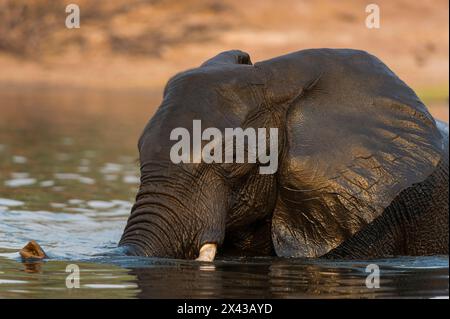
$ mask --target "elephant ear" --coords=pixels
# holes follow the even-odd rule
[[[298,95],[287,102],[288,108],[286,119],[286,143],[279,175],[280,191],[272,222],[272,235],[275,250],[279,256],[292,257],[320,257],[338,246],[380,215],[401,191],[427,178],[434,170],[441,158],[442,152],[442,138],[433,119],[414,92],[380,61],[375,57],[361,51],[345,50],[314,50],[285,57],[283,61],[276,61],[277,69],[289,64],[289,69],[284,78],[293,78],[295,70],[299,77],[307,77],[297,82],[306,86],[297,88]]]

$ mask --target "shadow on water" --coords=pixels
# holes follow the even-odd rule
[[[187,297],[318,298],[352,297],[357,298],[398,297],[448,297],[448,257],[397,258],[372,261],[338,261],[291,259],[246,258],[217,260],[212,264],[147,258],[105,257],[106,253],[116,246],[126,222],[139,182],[136,145],[140,132],[160,101],[160,94],[128,94],[64,92],[3,92],[0,98],[0,298],[146,298]],[[17,251],[31,239],[37,240],[52,259],[43,262],[23,263],[19,260]],[[366,266],[372,262],[380,266],[380,289],[367,289],[365,282],[367,277]],[[80,288],[68,289],[66,266],[74,263],[80,268]]]

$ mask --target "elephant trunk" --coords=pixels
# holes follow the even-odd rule
[[[226,192],[224,188],[219,189],[206,184],[200,183],[186,187],[148,184],[141,186],[120,242],[119,246],[125,247],[128,254],[169,258],[196,259],[204,261],[213,261],[218,245],[221,245],[225,235],[225,222],[227,209]]]
[[[173,233],[172,226],[168,224],[168,220],[167,215],[162,208],[151,204],[149,200],[138,195],[136,202],[132,208],[131,213],[119,244],[119,246],[126,247],[127,253],[133,255],[170,257],[173,253],[172,243],[169,239],[169,235]]]

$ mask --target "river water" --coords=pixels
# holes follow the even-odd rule
[[[400,257],[380,260],[334,261],[299,259],[255,258],[220,259],[211,264],[186,261],[116,256],[106,255],[116,246],[126,222],[138,185],[137,140],[142,129],[159,103],[159,94],[102,92],[23,90],[0,90],[0,298],[165,298],[169,297],[306,298],[334,298],[338,297],[365,298],[405,297],[448,298],[449,277],[448,256],[422,257],[418,258]],[[43,262],[23,263],[16,252],[31,239],[38,241],[51,258]],[[380,288],[368,288],[366,282],[370,264],[380,267]],[[66,288],[70,266],[75,264],[80,273],[80,288]]]

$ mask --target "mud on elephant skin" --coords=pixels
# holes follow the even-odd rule
[[[240,51],[227,51],[209,60],[199,67],[176,75],[167,84],[160,107],[145,128],[139,141],[141,184],[130,216],[119,244],[130,254],[174,258],[213,260],[216,253],[247,255],[275,255],[285,257],[357,258],[408,255],[448,254],[448,125],[434,120],[416,94],[377,58],[363,51],[344,49],[312,49],[301,51],[253,64],[248,54]],[[204,127],[227,128],[278,128],[278,170],[275,174],[263,175],[258,173],[259,163],[214,163],[174,164],[170,159],[170,132],[177,127],[191,128],[195,119],[201,120]]]

